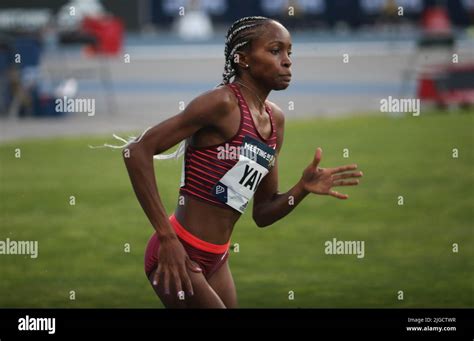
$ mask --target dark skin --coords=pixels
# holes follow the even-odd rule
[[[153,156],[164,152],[186,138],[191,145],[200,147],[222,143],[232,137],[238,130],[241,116],[237,98],[228,87],[222,86],[205,93],[191,101],[185,110],[153,127],[142,138],[140,142],[130,144],[124,159],[135,192],[140,203],[156,232],[160,242],[158,254],[158,268],[153,271],[149,279],[154,289],[166,307],[177,308],[237,308],[236,290],[228,263],[219,268],[210,279],[206,279],[198,265],[189,258],[172,227],[160,197],[155,178]],[[348,199],[347,195],[332,190],[337,186],[350,186],[359,184],[357,178],[362,176],[362,172],[356,172],[357,164],[333,168],[319,168],[323,150],[318,148],[313,160],[303,172],[301,177],[287,193],[278,193],[278,155],[283,144],[284,126],[284,115],[280,108],[271,102],[265,102],[271,106],[277,135],[276,160],[275,165],[261,182],[254,196],[253,219],[259,227],[268,226],[289,214],[309,193],[332,196],[339,199]],[[280,23],[269,21],[262,32],[247,51],[239,52],[238,74],[233,82],[244,83],[247,87],[241,86],[241,91],[250,109],[254,121],[261,135],[266,138],[270,136],[271,125],[269,116],[260,100],[264,102],[271,90],[285,90],[291,81],[291,35]],[[211,205],[184,195],[184,205],[178,203],[175,213],[176,217],[189,232],[202,240],[216,244],[224,244],[229,241],[234,227],[241,214],[233,209],[226,209]],[[177,293],[183,289],[186,299],[179,299]]]

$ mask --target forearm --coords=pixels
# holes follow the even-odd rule
[[[279,193],[274,195],[272,199],[259,205],[256,210],[257,212],[254,216],[255,221],[259,227],[264,227],[272,224],[289,214],[309,193],[304,189],[300,179],[290,190],[285,193]]]
[[[172,238],[176,238],[176,235],[169,222],[168,216],[161,200],[156,183],[153,165],[153,155],[147,155],[144,151],[139,148],[131,148],[128,154],[128,158],[124,153],[124,161],[136,196],[140,204],[157,234],[160,240]]]

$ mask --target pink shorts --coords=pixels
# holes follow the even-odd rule
[[[200,239],[190,233],[181,225],[173,214],[169,218],[170,221],[179,239],[191,260],[197,263],[203,271],[204,278],[209,279],[221,265],[225,263],[229,255],[229,250],[230,240],[228,243],[220,245],[207,242]],[[153,233],[147,244],[144,261],[145,265],[145,272],[148,278],[153,270],[157,267],[159,243],[156,233]]]

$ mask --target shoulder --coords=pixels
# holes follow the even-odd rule
[[[272,111],[273,118],[277,129],[283,129],[284,127],[285,118],[284,114],[282,110],[279,106],[272,102],[267,100],[266,103],[271,106],[270,107]]]
[[[221,115],[230,111],[236,106],[238,105],[238,102],[231,90],[226,86],[220,86],[220,87],[207,91],[201,94],[195,98],[193,100],[189,105],[200,109],[208,113],[213,113],[216,115]]]
[[[233,95],[232,90],[225,86],[220,86],[220,87],[207,91],[194,98],[178,116],[182,121],[188,124],[203,126],[214,126],[224,118],[229,116],[238,106],[237,98]]]

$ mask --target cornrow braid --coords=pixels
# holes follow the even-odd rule
[[[245,46],[249,44],[252,40],[256,38],[256,28],[260,27],[270,19],[262,16],[251,16],[249,17],[245,17],[238,20],[233,23],[227,32],[226,36],[224,53],[225,55],[225,60],[224,71],[222,75],[223,79],[221,84],[228,84],[231,78],[236,75],[236,70],[234,60],[235,53]]]

